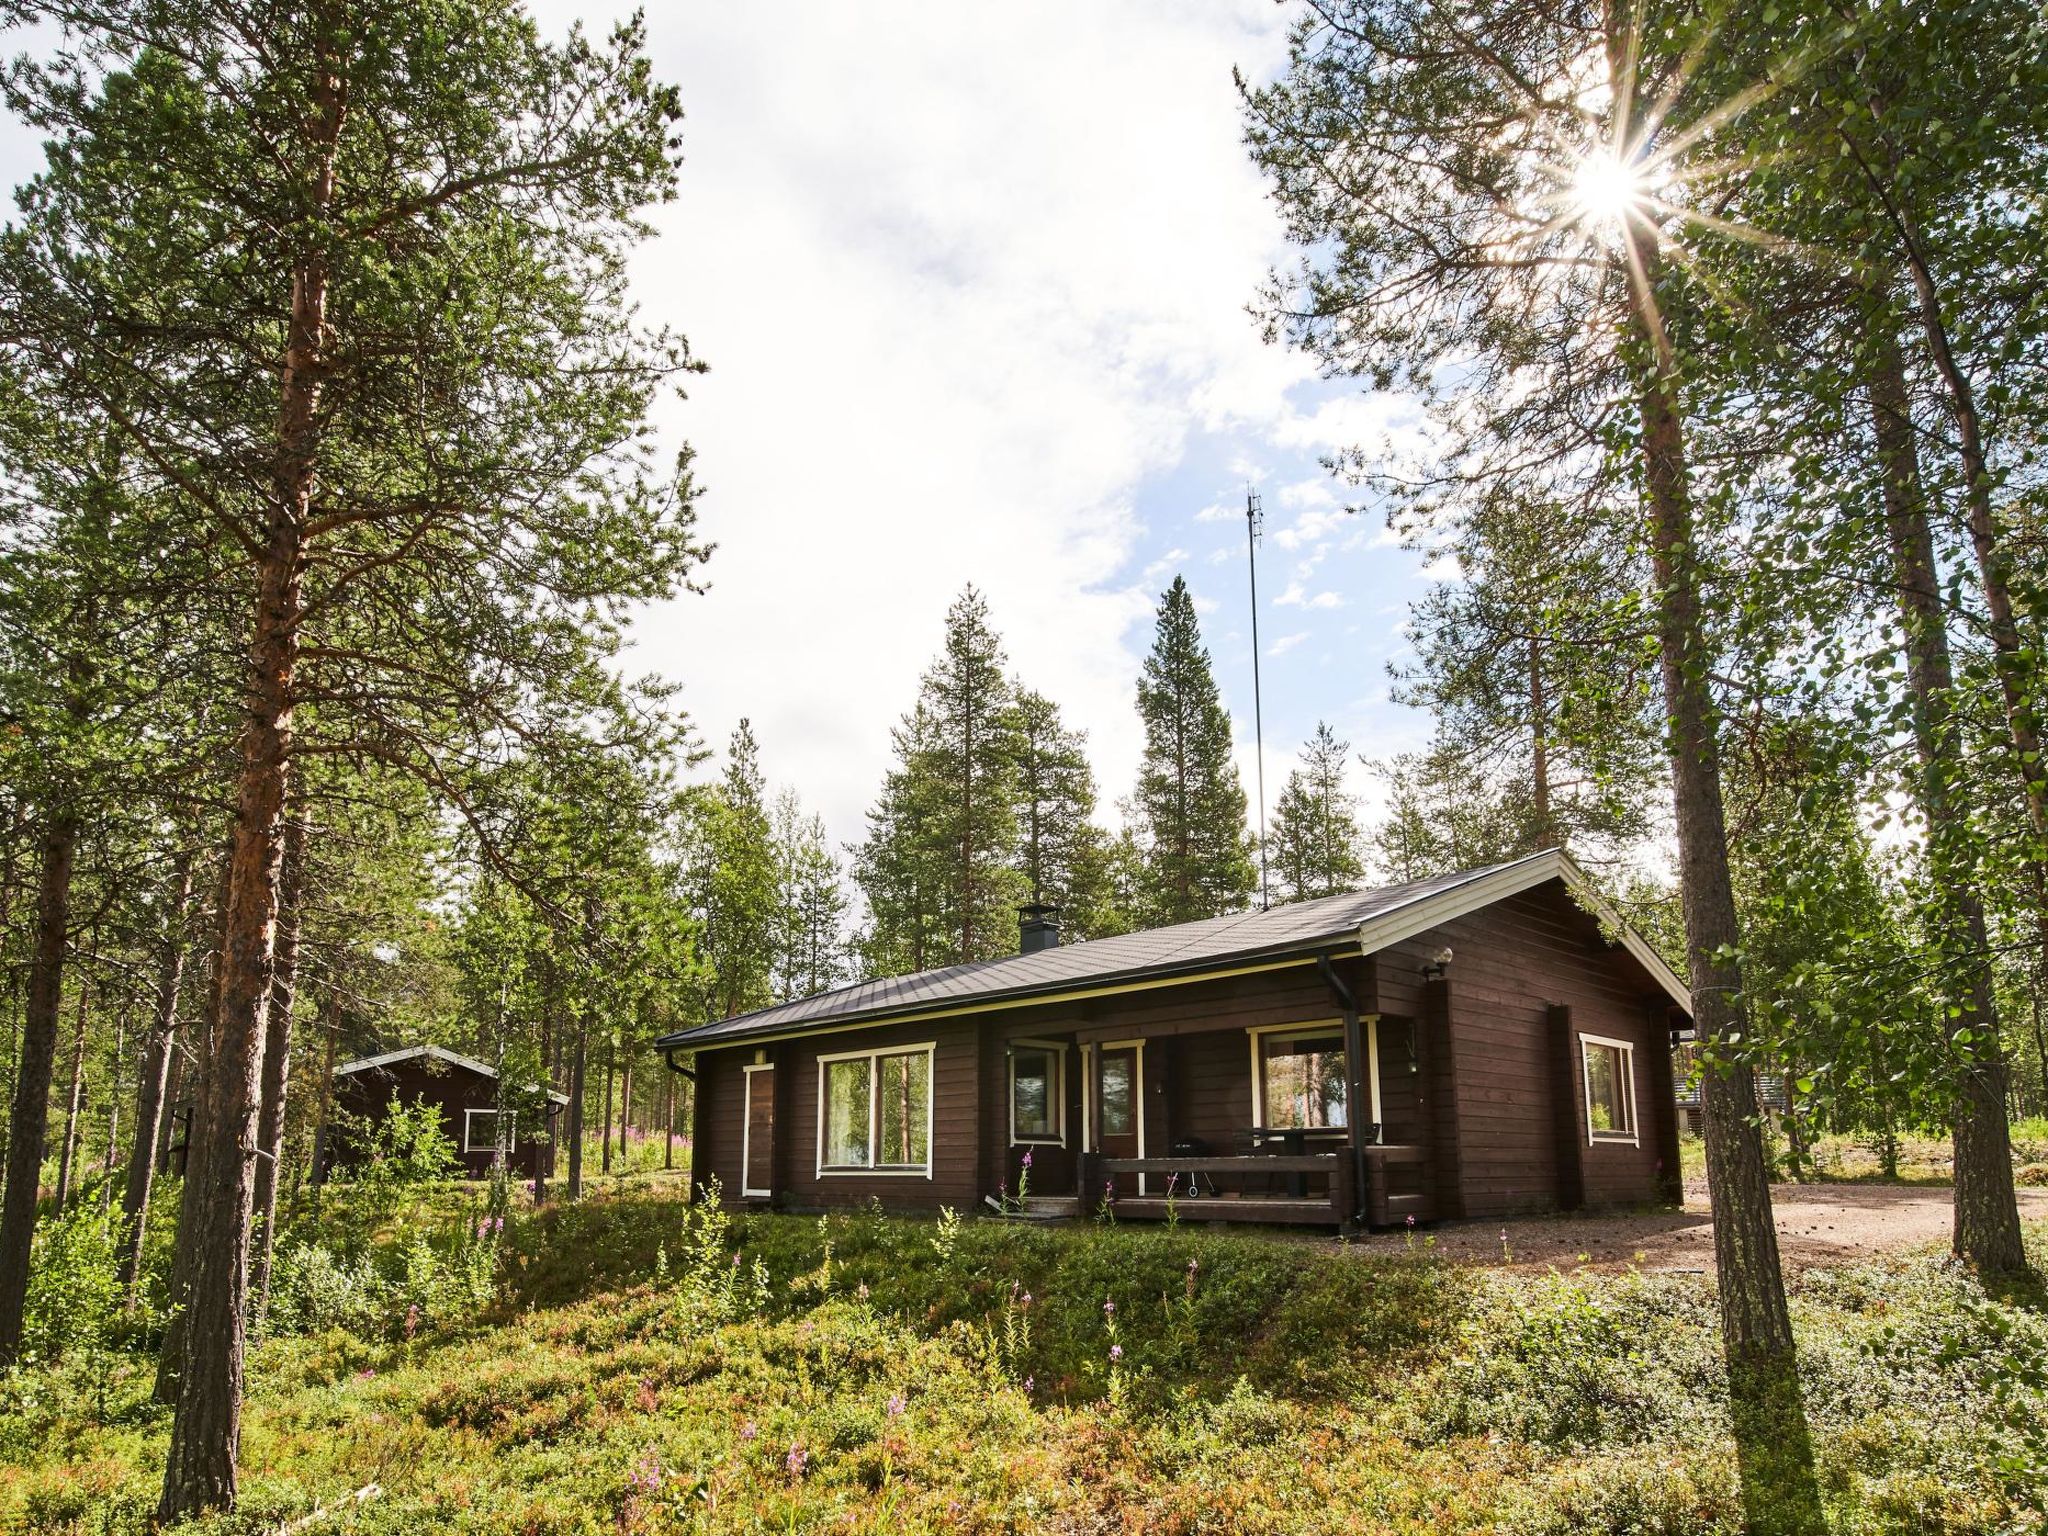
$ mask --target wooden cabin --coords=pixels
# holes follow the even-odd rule
[[[454,1142],[466,1178],[488,1178],[497,1144],[498,1074],[491,1065],[433,1045],[405,1048],[353,1060],[336,1067],[333,1076],[333,1105],[351,1115],[368,1120],[384,1114],[393,1102],[424,1101],[439,1108],[443,1129]],[[510,1171],[522,1178],[553,1174],[554,1146],[547,1126],[524,1124],[514,1119]],[[331,1169],[351,1166],[361,1155],[343,1136],[327,1138],[317,1157],[319,1178]],[[548,1121],[568,1105],[567,1095],[549,1091]]]
[[[1689,993],[1669,966],[1609,910],[1562,853],[1549,850],[1503,866],[1065,946],[1048,909],[1025,909],[1018,956],[858,984],[663,1037],[670,1063],[696,1079],[691,1177],[699,1188],[716,1178],[726,1200],[805,1210],[879,1203],[896,1210],[1020,1208],[1037,1215],[1090,1215],[1108,1198],[1119,1216],[1183,1218],[1358,1226],[1679,1200],[1681,1189],[1670,1045],[1688,1019]]]

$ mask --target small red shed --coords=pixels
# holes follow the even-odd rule
[[[338,1108],[363,1119],[379,1117],[394,1102],[424,1101],[439,1108],[444,1130],[454,1141],[467,1178],[488,1178],[496,1146],[499,1097],[498,1073],[491,1065],[438,1046],[421,1045],[347,1061],[334,1070],[334,1103]],[[514,1118],[510,1171],[519,1176],[553,1175],[553,1136]],[[348,1167],[358,1155],[344,1137],[334,1137],[324,1158],[325,1167]],[[569,1103],[566,1095],[549,1090],[547,1116],[549,1123]]]

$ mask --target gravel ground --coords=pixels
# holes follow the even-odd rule
[[[1712,1272],[1713,1237],[1705,1184],[1689,1184],[1684,1209],[1508,1219],[1504,1222],[1442,1223],[1429,1230],[1437,1252],[1456,1259],[1495,1266],[1542,1269],[1547,1267]],[[1945,1186],[1854,1184],[1774,1185],[1773,1198],[1783,1262],[1794,1269],[1848,1262],[1887,1252],[1947,1245],[1952,1223],[1952,1192]],[[2048,1189],[2019,1189],[2021,1218],[2048,1221]],[[1404,1234],[1375,1234],[1355,1244],[1370,1253],[1405,1243]]]

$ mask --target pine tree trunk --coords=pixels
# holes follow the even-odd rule
[[[620,1107],[618,1130],[620,1169],[622,1173],[628,1171],[629,1138],[628,1134],[631,1118],[632,1054],[629,1046],[621,1066]]]
[[[603,1109],[600,1120],[600,1150],[601,1172],[609,1176],[612,1168],[611,1119],[613,1082],[616,1053],[616,1041],[608,1038],[606,1052]]]
[[[78,822],[67,809],[52,815],[43,834],[35,935],[11,1113],[4,1198],[0,1198],[0,1365],[12,1363],[19,1351],[26,1300],[60,1012]]]
[[[90,984],[81,980],[78,991],[78,1002],[67,1101],[67,1109],[59,1157],[59,1164],[54,1203],[56,1212],[61,1214],[67,1206],[81,1137],[81,1113]]]
[[[1820,1533],[1825,1529],[1786,1302],[1752,1070],[1733,1053],[1748,1034],[1741,995],[1740,938],[1731,878],[1720,770],[1720,746],[1699,588],[1699,565],[1678,397],[1678,373],[1659,305],[1660,246],[1646,214],[1634,214],[1622,221],[1633,365],[1641,415],[1642,452],[1679,858],[1679,872],[1695,1024],[1702,1048],[1703,1130],[1714,1225],[1718,1295],[1746,1517],[1752,1532]],[[1626,29],[1616,14],[1621,0],[1608,0],[1609,69],[1618,102],[1627,103],[1634,78]]]
[[[2026,1266],[2012,1171],[2010,1133],[2004,1102],[2007,1070],[2002,1050],[1986,918],[1964,822],[1967,812],[1954,798],[1969,774],[1953,718],[1953,677],[1934,541],[1921,477],[1903,358],[1888,323],[1872,331],[1875,350],[1869,393],[1911,692],[1922,806],[1926,818],[1934,928],[1944,964],[1950,1039],[1967,1030],[1966,1042],[1952,1047],[1965,1074],[1952,1123],[1955,1146],[1954,1252],[1989,1273],[2017,1272]]]
[[[118,1152],[120,1099],[118,1090],[125,1052],[125,1015],[117,1014],[115,1051],[108,1079],[107,1129],[104,1155],[101,1166],[102,1178],[102,1212],[111,1213],[114,1189],[112,1174]]]
[[[583,1128],[583,1105],[585,1096],[587,1056],[587,1020],[580,1015],[577,1021],[571,1062],[569,1104],[565,1113],[569,1158],[567,1177],[567,1195],[572,1203],[579,1199],[582,1192]]]
[[[280,913],[273,980],[266,1029],[257,1131],[257,1158],[252,1199],[251,1318],[259,1330],[267,1312],[289,1075],[292,1026],[302,918],[304,868],[308,830],[302,815],[291,817],[286,824],[280,883]]]
[[[219,1028],[210,1070],[200,1175],[189,1228],[178,1236],[195,1253],[185,1320],[185,1356],[157,1517],[162,1525],[235,1504],[243,1378],[250,1223],[259,1106],[273,972],[305,556],[302,534],[317,482],[330,272],[317,246],[294,266],[285,336],[271,497],[257,571],[258,588],[247,654],[247,712],[238,777],[229,902],[221,967]],[[314,60],[306,132],[309,207],[322,216],[333,200],[335,152],[347,97],[334,52],[325,44]]]
[[[129,1170],[121,1191],[121,1289],[130,1308],[135,1304],[135,1287],[141,1276],[141,1248],[150,1223],[150,1194],[156,1190],[156,1145],[164,1133],[164,1120],[170,1089],[170,1066],[178,1050],[178,987],[184,983],[184,919],[193,902],[193,853],[180,853],[170,872],[170,902],[156,976],[156,1011],[141,1056],[141,1071],[135,1080],[135,1138],[129,1149]]]

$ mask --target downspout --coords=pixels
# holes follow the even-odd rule
[[[1325,953],[1317,956],[1316,963],[1319,974],[1340,1008],[1344,1026],[1347,1108],[1347,1150],[1352,1162],[1353,1209],[1345,1215],[1348,1223],[1354,1227],[1363,1225],[1363,1205],[1366,1195],[1365,1166],[1359,1126],[1360,1114],[1366,1111],[1371,1099],[1362,1091],[1361,1074],[1364,1065],[1365,1049],[1355,995],[1338,974],[1329,955]]]
[[[684,1067],[677,1062],[677,1053],[695,1054],[680,1046],[668,1046],[663,1049],[664,1062],[668,1070],[690,1080],[693,1084],[697,1081],[694,1067]]]

